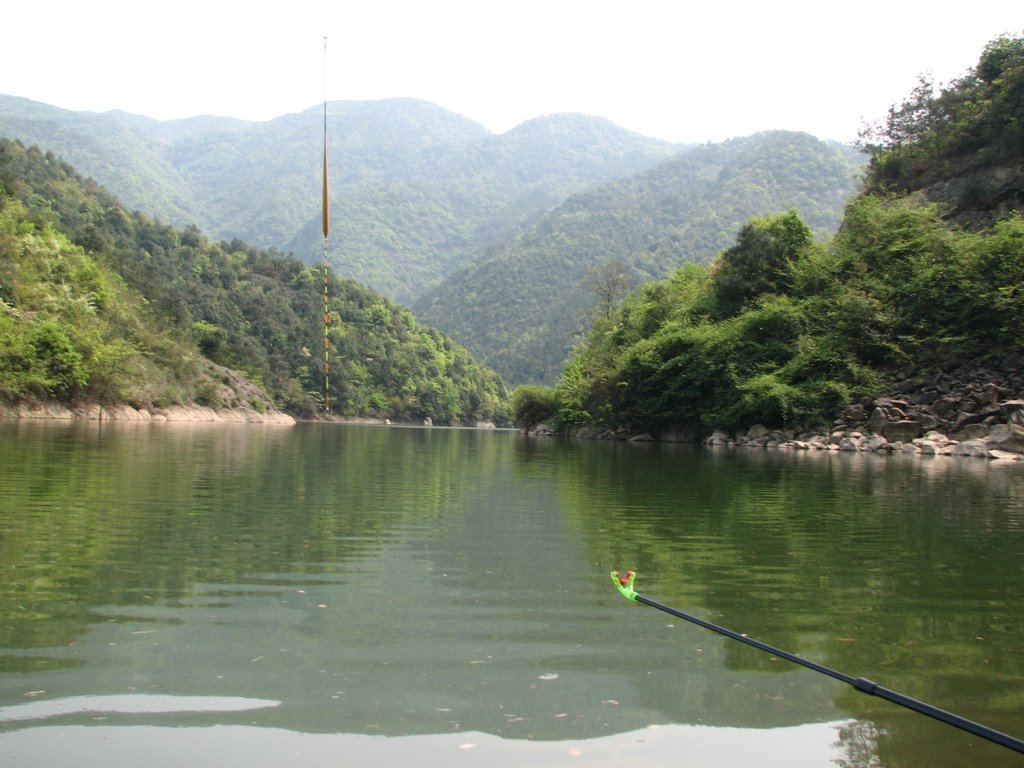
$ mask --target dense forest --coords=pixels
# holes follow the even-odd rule
[[[329,259],[334,271],[406,304],[491,247],[510,237],[567,196],[592,185],[641,171],[680,151],[682,147],[635,134],[598,117],[568,114],[536,118],[500,135],[436,105],[413,99],[388,99],[376,101],[328,103],[326,118],[331,171],[332,219]],[[206,116],[163,122],[120,112],[77,113],[14,97],[0,96],[0,135],[52,152],[104,186],[131,208],[182,228],[194,223],[211,238],[283,250],[310,264],[320,259],[319,194],[324,116],[321,106],[261,123]]]
[[[795,132],[767,132],[758,135],[692,148],[646,171],[597,186],[573,196],[545,215],[533,226],[420,298],[413,306],[417,317],[460,340],[480,359],[513,384],[555,382],[581,329],[588,329],[593,319],[588,312],[619,270],[626,286],[664,277],[685,263],[709,261],[750,217],[796,207],[819,235],[836,231],[844,203],[856,190],[860,158],[853,150]]]
[[[301,417],[312,416],[324,403],[322,273],[274,250],[256,249],[240,241],[212,242],[195,226],[179,230],[123,208],[111,195],[52,154],[0,139],[0,398],[10,402],[24,399],[121,403],[147,408],[196,402],[217,407],[268,407],[262,399],[246,403],[225,401],[223,393],[232,369],[263,387],[275,405]],[[332,276],[329,283],[330,342],[335,349],[330,394],[334,411],[342,415],[432,420],[441,424],[508,421],[507,393],[499,377],[477,365],[465,350],[435,330],[420,326],[409,312],[371,290]]]
[[[1021,217],[1024,150],[1024,38],[1004,37],[989,43],[975,69],[934,96],[931,88],[920,90],[864,136],[871,158],[864,190],[849,204],[838,232],[830,242],[816,238],[796,210],[751,219],[709,266],[690,264],[665,279],[643,284],[596,324],[554,388],[524,387],[516,391],[516,412],[524,425],[547,419],[566,428],[579,425],[657,433],[674,428],[739,428],[757,423],[800,429],[827,426],[847,405],[873,397],[894,379],[924,379],[967,362],[982,360],[993,369],[1018,369],[1024,358],[1024,221]],[[982,179],[999,180],[1001,189],[978,187]]]
[[[688,261],[707,261],[724,247],[748,218],[795,206],[817,234],[834,233],[864,157],[855,150],[798,133],[774,132],[703,146],[680,146],[637,135],[601,118],[571,113],[533,118],[499,136],[435,105],[409,98],[327,104],[326,115],[331,174],[331,233],[327,254],[333,270],[412,308],[418,320],[448,334],[511,383],[555,381],[579,332],[590,325],[587,311],[594,299],[590,273],[621,265],[629,285],[661,278]],[[0,96],[0,134],[54,153],[146,215],[184,228],[193,224],[213,239],[279,249],[313,266],[323,254],[318,209],[323,107],[258,123],[210,117],[162,122],[123,113],[76,113],[17,98]]]

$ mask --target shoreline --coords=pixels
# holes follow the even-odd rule
[[[263,412],[248,407],[217,410],[200,405],[182,406],[178,405],[155,409],[139,409],[126,405],[102,406],[98,404],[90,404],[72,407],[59,403],[22,403],[14,405],[0,405],[0,420],[35,420],[162,423],[239,423],[293,425],[297,422],[292,416],[275,410]]]
[[[1018,369],[1005,373],[1012,366],[1024,366],[1024,353],[1019,353],[998,370],[968,364],[919,380],[907,380],[893,385],[892,391],[864,403],[851,405],[829,426],[811,430],[769,428],[759,424],[732,432],[721,429],[676,427],[652,432],[639,432],[623,428],[574,427],[568,430],[567,437],[582,439],[605,439],[636,442],[688,443],[719,447],[874,453],[883,455],[962,456],[1005,462],[1024,462],[1024,374]],[[539,436],[555,436],[556,432],[544,424],[535,426],[529,433]]]
[[[609,440],[637,443],[680,443],[716,448],[737,448],[782,449],[816,452],[894,454],[928,457],[944,456],[978,458],[1002,462],[1024,462],[1024,400],[1011,401],[1011,411],[1007,420],[990,424],[971,424],[950,434],[937,430],[929,430],[922,435],[919,425],[902,434],[895,430],[888,436],[861,425],[837,424],[833,431],[797,432],[791,429],[772,429],[758,425],[732,433],[717,428],[709,434],[690,429],[669,430],[656,436],[647,431],[639,433],[623,430],[597,430],[585,427],[573,429],[561,435],[546,425],[541,423],[525,433],[535,437],[566,437],[570,439]]]
[[[890,441],[883,435],[865,430],[838,430],[828,434],[814,433],[795,435],[792,431],[769,430],[759,425],[731,437],[719,429],[700,442],[707,446],[745,447],[766,449],[779,448],[808,451],[829,451],[843,453],[867,452],[886,455],[907,454],[925,457],[944,456],[959,456],[997,461],[1024,462],[1024,427],[1013,423],[993,425],[984,435],[977,431],[948,434],[933,430],[916,439]]]
[[[346,417],[329,414],[307,419],[297,418],[275,409],[260,412],[248,406],[217,410],[206,406],[193,405],[187,406],[176,405],[157,409],[136,408],[126,405],[114,405],[84,404],[74,407],[54,402],[36,402],[38,403],[0,404],[0,421],[130,422],[139,423],[236,423],[284,425],[288,426],[303,423],[316,423],[391,426],[413,426],[436,427],[429,419],[407,422],[396,421],[383,417]],[[439,427],[443,428],[500,429],[492,421],[480,421],[471,423]]]

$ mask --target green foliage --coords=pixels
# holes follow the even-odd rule
[[[5,342],[0,360],[0,393],[9,399],[54,397],[63,400],[79,398],[147,405],[194,401],[218,407],[224,387],[212,378],[198,352],[216,363],[242,372],[265,388],[279,406],[304,417],[316,412],[324,386],[322,359],[310,351],[323,349],[322,274],[274,251],[257,250],[239,241],[210,243],[195,226],[181,232],[137,214],[126,214],[108,194],[90,186],[56,158],[0,140],[0,337]],[[419,325],[411,314],[366,288],[332,278],[329,286],[332,353],[331,400],[341,415],[386,416],[396,419],[432,419],[438,424],[511,420],[507,392],[501,380],[475,363],[466,351],[436,331]]]
[[[590,395],[590,388],[597,377],[585,368],[583,355],[579,355],[569,360],[561,377],[554,391],[554,403],[556,411],[555,420],[559,426],[568,426],[586,423],[593,420],[593,415],[585,408]]]
[[[801,309],[786,297],[764,297],[746,311],[723,321],[702,320],[695,323],[679,319],[670,320],[648,337],[630,346],[617,369],[619,392],[615,402],[616,413],[626,414],[626,422],[637,427],[654,428],[675,424],[718,426],[736,426],[744,422],[755,410],[756,394],[769,380],[763,379],[754,384],[766,371],[777,370],[792,358],[808,323]],[[798,411],[782,406],[775,412],[764,411],[764,419],[778,421],[778,414],[784,414],[787,420]]]
[[[202,354],[212,359],[221,359],[227,355],[227,348],[228,336],[224,330],[206,321],[200,320],[192,323],[192,332]]]
[[[413,306],[420,320],[448,333],[511,381],[553,383],[581,328],[588,327],[595,296],[584,285],[589,270],[601,264],[626,263],[628,284],[664,277],[687,261],[705,262],[725,247],[748,219],[795,207],[814,232],[834,232],[860,160],[848,149],[799,134],[776,132],[704,147],[687,148],[638,136],[601,119],[579,115],[555,115],[530,121],[502,135],[490,135],[482,127],[432,105],[410,100],[328,105],[333,223],[329,259],[338,272]],[[121,114],[85,115],[0,95],[0,133],[55,151],[146,215],[181,226],[194,222],[215,238],[289,250],[308,263],[320,257],[319,154],[310,151],[310,137],[321,135],[321,108],[259,124],[205,117],[164,123]],[[91,252],[108,252],[113,234],[105,216],[132,218],[112,206],[81,226],[75,241]],[[186,318],[169,290],[160,306],[182,323]],[[185,235],[179,245],[201,248]],[[169,244],[157,238],[151,245],[166,250]]]
[[[513,393],[513,415],[514,421],[520,428],[527,430],[542,423],[549,422],[557,413],[557,406],[555,392],[550,388],[534,385],[523,385],[515,389]]]
[[[906,100],[891,108],[885,120],[861,130],[861,146],[872,155],[867,180],[869,192],[893,191],[904,192],[923,189],[943,179],[973,175],[993,167],[1019,168],[1024,147],[1024,37],[1002,36],[987,45],[976,66],[965,76],[940,88],[924,77]],[[1009,199],[994,200],[985,188],[987,183],[982,173],[949,201],[953,210],[1019,207],[1024,200],[1018,186]]]
[[[786,213],[764,218],[754,218],[740,229],[735,245],[722,252],[714,264],[715,292],[720,311],[727,315],[732,314],[750,299],[769,293],[786,292],[790,267],[812,240],[811,232],[794,209]]]
[[[88,381],[82,354],[64,329],[54,321],[44,321],[34,327],[28,341],[32,351],[32,359],[40,365],[48,396],[63,400],[71,399],[79,395]]]
[[[333,215],[330,260],[343,275],[381,291],[394,301],[409,302],[481,253],[513,235],[542,212],[591,185],[640,171],[673,154],[678,146],[643,137],[598,118],[580,115],[557,115],[533,120],[501,135],[491,135],[482,126],[429,103],[408,99],[385,100],[330,103],[327,114]],[[195,222],[216,239],[242,239],[254,246],[284,248],[311,262],[320,252],[319,194],[320,153],[312,149],[323,129],[321,107],[259,123],[207,117],[160,122],[121,113],[93,114],[70,112],[14,97],[0,96],[0,134],[54,152],[111,190],[125,205],[180,227]]]
[[[954,344],[965,350],[979,344],[990,346],[1002,344],[1013,336],[1013,329],[1021,327],[1020,290],[1024,252],[1020,214],[1015,214],[995,224],[991,229],[974,232],[951,227],[942,219],[940,207],[914,195],[898,198],[866,195],[851,206],[836,241],[844,276],[865,286],[862,303],[873,297],[885,310],[886,318],[870,312],[865,316],[874,318],[864,330],[861,343],[878,345],[881,335],[890,334],[895,345],[902,338],[917,344]]]
[[[168,390],[149,392],[134,378],[145,365],[144,358],[156,348],[181,356],[186,351],[171,338],[141,320],[146,315],[142,300],[125,287],[119,277],[43,221],[35,220],[20,201],[0,196],[0,389],[0,396],[7,400],[52,398],[67,401],[84,398],[102,402],[148,403],[154,396],[172,399]],[[197,374],[190,363],[182,361],[178,384],[185,385]]]
[[[975,315],[972,319],[991,334],[1018,339],[1024,338],[1024,219],[1019,213],[995,225],[989,238],[974,238],[970,246],[970,264],[974,281],[971,293],[979,313],[985,312],[984,316]],[[989,301],[987,310],[978,305]]]
[[[45,393],[49,385],[35,356],[35,351],[28,336],[9,312],[2,312],[0,316],[0,397],[7,399],[17,399]]]
[[[645,172],[599,186],[573,196],[473,266],[457,273],[413,304],[419,317],[460,339],[483,361],[512,382],[553,383],[569,355],[575,338],[618,302],[616,274],[623,271],[628,285],[663,278],[688,262],[706,263],[730,243],[739,229],[752,218],[795,208],[808,223],[800,226],[823,234],[833,232],[840,222],[843,202],[855,189],[856,160],[848,150],[799,133],[773,132],[687,150]],[[601,287],[595,303],[595,282]]]
[[[657,432],[674,427],[735,428],[761,423],[771,426],[824,427],[844,408],[877,392],[882,379],[908,363],[931,368],[986,352],[1020,351],[1024,332],[1024,221],[1016,214],[984,231],[954,229],[941,219],[939,207],[920,198],[864,195],[852,204],[832,244],[810,243],[806,228],[793,213],[752,221],[711,268],[691,265],[665,280],[642,285],[606,320],[598,323],[569,364],[556,390],[560,410],[570,414],[566,424],[594,424]]]

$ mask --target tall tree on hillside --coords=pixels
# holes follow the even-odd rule
[[[597,299],[597,303],[593,311],[598,319],[610,317],[618,305],[626,295],[629,287],[628,266],[622,259],[612,259],[589,268],[583,282],[586,287],[593,291]]]
[[[800,252],[812,242],[812,233],[794,209],[784,213],[762,218],[754,218],[741,229],[734,245],[720,254],[713,267],[715,294],[722,316],[735,314],[748,300],[764,294],[786,292],[790,264],[796,259]]]

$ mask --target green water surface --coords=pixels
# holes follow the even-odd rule
[[[636,568],[640,593],[772,644],[1024,738],[1024,470],[1018,465],[949,458],[885,457],[526,439],[514,432],[329,425],[291,426],[0,422],[0,763],[15,765],[272,765],[905,766],[1024,766],[1024,757],[619,596],[608,577],[610,569]]]

